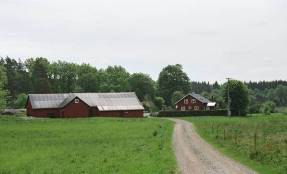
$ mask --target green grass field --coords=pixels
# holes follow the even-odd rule
[[[0,117],[0,174],[53,174],[57,173],[78,174],[94,173],[99,174],[169,174],[176,173],[176,162],[171,143],[173,123],[167,120],[153,119],[112,119],[105,118],[71,119],[44,119],[24,120],[20,118],[16,118]]]
[[[259,116],[254,116],[245,118],[241,117],[230,118],[226,117],[187,117],[183,119],[193,122],[201,136],[221,151],[231,157],[247,165],[262,174],[287,174],[287,116],[278,115],[268,116]]]

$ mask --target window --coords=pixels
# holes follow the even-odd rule
[[[189,100],[188,102],[188,99],[184,99],[184,104],[188,104]]]
[[[194,106],[194,110],[199,110],[199,106]]]
[[[176,110],[178,107],[178,105],[176,105]]]
[[[185,106],[182,106],[181,109],[181,111],[185,111]]]
[[[75,103],[79,103],[79,99],[75,99]]]
[[[192,110],[192,106],[188,106],[188,110]]]
[[[192,103],[196,103],[196,100],[194,99],[192,99]]]

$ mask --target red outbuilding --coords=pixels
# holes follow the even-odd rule
[[[134,92],[128,92],[126,93],[74,93],[52,94],[29,94],[26,105],[27,111],[27,116],[40,117],[60,117],[64,118],[79,117],[100,116],[109,117],[143,117],[144,108],[138,99]]]

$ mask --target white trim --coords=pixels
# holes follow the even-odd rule
[[[79,99],[76,98],[74,101],[74,103],[79,103]]]
[[[185,106],[181,106],[181,111],[185,111]]]

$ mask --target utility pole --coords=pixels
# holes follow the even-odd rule
[[[227,78],[227,94],[228,96],[227,101],[228,99],[227,104],[227,114],[230,118],[231,114],[231,108],[230,110],[231,100],[230,95],[229,80],[232,78]]]

